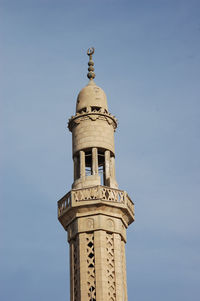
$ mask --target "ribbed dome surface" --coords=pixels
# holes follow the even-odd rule
[[[99,107],[108,110],[107,103],[107,98],[105,93],[101,88],[97,86],[93,80],[90,80],[87,86],[84,87],[80,92],[77,98],[76,111],[77,112],[81,112],[83,109],[91,107]]]

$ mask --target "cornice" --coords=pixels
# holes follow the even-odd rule
[[[113,126],[114,130],[117,128],[117,121],[116,117],[105,111],[105,112],[96,111],[92,111],[90,112],[86,112],[76,113],[76,115],[71,117],[68,122],[68,127],[71,132],[73,128],[79,124],[80,124],[81,121],[89,119],[92,121],[101,120],[108,122],[108,124]]]

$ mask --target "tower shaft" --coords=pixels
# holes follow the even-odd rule
[[[70,301],[127,301],[126,268],[125,243],[126,243],[126,229],[134,220],[134,205],[126,192],[118,189],[118,185],[115,178],[115,163],[114,132],[117,126],[117,121],[115,117],[108,113],[107,102],[105,94],[93,81],[94,75],[95,77],[91,51],[90,52],[89,71],[88,76],[90,80],[89,84],[81,90],[78,96],[76,108],[76,115],[71,117],[68,124],[69,129],[72,133],[73,142],[72,149],[74,168],[74,181],[72,185],[72,189],[58,202],[58,219],[68,234],[68,240],[70,247]]]

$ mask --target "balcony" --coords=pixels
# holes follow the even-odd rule
[[[72,207],[81,206],[79,205],[84,205],[84,201],[88,206],[88,202],[95,202],[93,201],[102,202],[112,202],[113,205],[120,205],[120,207],[124,208],[126,207],[129,211],[132,216],[134,216],[134,204],[125,191],[103,186],[97,185],[99,186],[95,186],[81,189],[72,190],[66,194],[63,198],[58,201],[58,218],[62,216],[65,213]]]

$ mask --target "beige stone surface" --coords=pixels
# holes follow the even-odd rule
[[[72,134],[72,151],[74,166],[74,181],[72,184],[72,188],[63,198],[58,201],[58,219],[68,234],[68,240],[70,247],[70,301],[127,301],[126,262],[125,250],[126,236],[126,229],[134,220],[134,204],[126,192],[122,190],[118,189],[115,172],[115,158],[114,133],[117,127],[117,119],[108,112],[107,99],[103,90],[94,83],[94,64],[92,60],[92,56],[94,52],[94,47],[88,50],[89,59],[88,78],[90,79],[89,84],[80,91],[77,99],[76,110],[76,114],[69,119],[68,127]]]
[[[77,98],[76,111],[76,112],[80,112],[83,109],[92,106],[101,107],[107,110],[108,110],[107,102],[107,98],[105,93],[99,86],[98,87],[92,79],[91,81],[89,81],[88,85],[81,90]]]
[[[73,128],[72,132],[73,146],[73,154],[74,154],[83,149],[86,149],[94,147],[111,150],[110,151],[114,154],[115,153],[114,144],[114,129],[112,124],[109,124],[107,120],[98,119],[94,120],[93,120],[88,117],[83,120]],[[96,114],[97,118],[99,117]]]
[[[58,203],[58,218],[65,229],[68,233],[68,241],[70,245],[70,253],[71,301],[80,301],[91,300],[90,292],[93,300],[103,300],[107,301],[114,300],[127,300],[126,267],[125,253],[126,229],[130,223],[134,220],[134,205],[125,191],[103,186],[93,186],[88,188],[72,190],[63,198]]]

